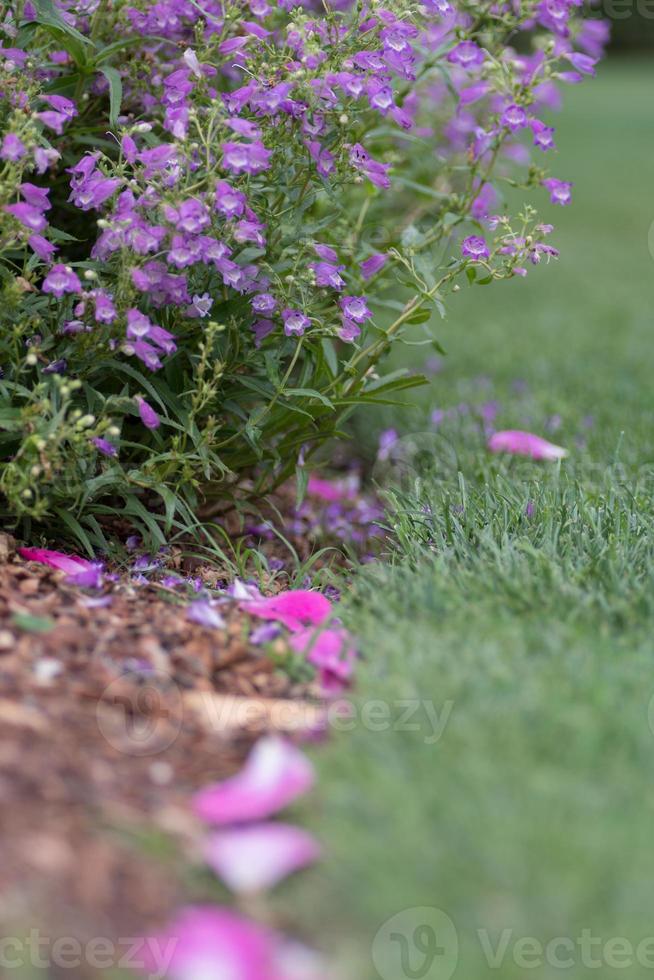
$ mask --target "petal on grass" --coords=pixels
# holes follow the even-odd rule
[[[204,854],[207,863],[230,889],[237,894],[257,893],[272,887],[292,873],[316,861],[320,856],[320,847],[316,839],[305,830],[288,824],[269,822],[246,827],[225,830],[214,833],[207,839]]]
[[[309,625],[320,625],[326,621],[331,614],[332,609],[330,601],[322,594],[314,591],[304,590],[292,590],[270,597],[240,604],[242,610],[260,618],[279,621],[293,632],[297,632]]]
[[[343,629],[328,629],[318,633],[312,630],[306,630],[296,633],[290,640],[291,647],[298,653],[306,655],[306,659],[319,670],[323,691],[330,694],[342,692],[347,686],[352,676],[356,659],[356,650],[348,633]]]
[[[524,456],[537,460],[544,460],[553,461],[564,458],[569,455],[567,450],[531,433],[519,430],[507,430],[494,433],[488,441],[488,449],[494,453],[505,453]]]
[[[284,739],[273,736],[262,739],[254,746],[241,772],[226,781],[209,786],[197,793],[193,801],[195,813],[206,822],[219,825],[265,819],[283,808],[312,787],[314,780],[313,766],[300,750]]]

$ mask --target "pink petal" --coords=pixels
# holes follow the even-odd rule
[[[259,892],[272,887],[288,875],[316,861],[320,855],[320,847],[314,836],[299,828],[281,823],[263,823],[257,825],[214,833],[206,840],[205,857],[208,864],[232,891],[238,894]]]
[[[260,618],[276,620],[283,623],[289,630],[296,632],[308,625],[319,625],[327,620],[331,614],[331,603],[326,597],[317,592],[305,590],[294,590],[281,593],[275,596],[241,604],[241,609]]]
[[[494,433],[488,441],[488,447],[491,452],[498,453],[507,453],[529,457],[535,460],[546,460],[553,461],[564,458],[568,455],[568,451],[534,434],[518,430],[508,430]]]
[[[263,980],[284,980],[284,974],[280,970],[280,957],[284,948],[282,936],[269,929],[218,906],[192,906],[181,910],[164,934],[150,938],[139,949],[139,967],[143,973],[152,976],[165,976],[171,980]]]
[[[44,564],[59,570],[67,572],[70,575],[78,575],[92,569],[92,563],[85,559],[76,556],[72,556],[59,552],[51,550],[38,548],[19,548],[18,553],[27,561],[32,561]]]
[[[330,480],[324,479],[312,474],[309,478],[307,488],[308,494],[326,502],[336,502],[342,500],[352,499],[356,494],[356,488],[351,482],[342,480]]]
[[[342,629],[327,629],[317,634],[311,629],[296,633],[290,640],[290,645],[297,653],[306,654],[307,660],[319,669],[323,688],[326,693],[340,693],[347,685],[353,674],[356,657],[356,650],[348,633]]]
[[[244,821],[264,819],[286,806],[296,798],[310,789],[314,781],[314,773],[310,762],[294,745],[276,736],[271,736],[262,739],[254,746],[241,772],[228,780],[207,787],[194,796],[194,810],[199,817],[207,822],[221,825]]]

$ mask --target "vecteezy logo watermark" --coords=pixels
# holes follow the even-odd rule
[[[94,937],[82,942],[75,937],[67,936],[53,937],[44,935],[39,929],[32,929],[26,937],[0,937],[0,970],[4,976],[6,971],[18,970],[23,977],[25,969],[36,970],[78,971],[82,968],[101,970],[137,971],[148,980],[162,980],[168,973],[178,941],[175,937],[162,940],[150,937],[125,937],[114,940],[106,937]]]
[[[431,907],[417,907],[404,910],[386,921],[376,934],[372,946],[372,961],[381,980],[450,980],[457,966],[459,949],[457,931],[450,917],[440,909]]]
[[[111,682],[104,691],[96,706],[96,718],[100,732],[112,747],[125,755],[146,756],[154,755],[164,751],[175,741],[182,727],[183,705],[181,693],[175,681],[163,671],[150,669],[147,674],[129,672]]]
[[[434,745],[442,738],[450,719],[454,706],[454,701],[446,699],[440,706],[430,699],[400,699],[393,701],[386,701],[379,699],[359,702],[341,698],[331,703],[327,708],[325,714],[326,727],[336,731],[347,733],[359,728],[375,733],[394,732],[414,734],[420,737],[425,745]]]

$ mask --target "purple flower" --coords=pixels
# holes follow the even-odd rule
[[[129,339],[134,340],[142,339],[148,337],[150,331],[153,325],[147,316],[134,308],[130,308],[127,312],[127,325],[126,334]]]
[[[27,151],[25,146],[21,140],[13,133],[8,133],[4,138],[0,150],[0,158],[10,162],[17,162],[25,155]]]
[[[252,328],[254,335],[255,347],[259,348],[262,342],[274,329],[274,324],[271,320],[265,319],[261,319],[252,324]]]
[[[380,433],[378,446],[378,452],[377,456],[380,461],[385,461],[390,458],[393,447],[398,443],[399,437],[398,431],[392,428],[383,431]]]
[[[553,127],[548,127],[539,120],[534,119],[530,121],[530,126],[534,135],[534,145],[544,151],[555,148],[553,136],[555,131]]]
[[[363,261],[360,265],[361,273],[364,280],[367,281],[373,277],[377,272],[381,270],[388,260],[387,254],[377,253]]]
[[[313,271],[315,275],[317,285],[323,287],[330,287],[339,290],[345,286],[345,282],[339,273],[345,268],[343,265],[335,265],[329,262],[322,261],[317,263],[312,263],[310,267]]]
[[[36,113],[36,117],[43,122],[46,126],[54,131],[58,135],[62,134],[65,123],[69,121],[69,117],[65,114],[60,112],[49,110]]]
[[[570,204],[572,198],[571,191],[573,184],[570,182],[562,181],[555,178],[549,178],[542,181],[542,186],[546,188],[550,193],[550,199],[552,204],[564,206]]]
[[[75,103],[71,100],[63,96],[57,94],[43,95],[43,100],[53,109],[63,114],[68,119],[72,119],[78,114]]]
[[[66,293],[81,293],[81,284],[79,279],[75,272],[68,266],[59,264],[52,267],[42,284],[42,292],[49,293],[60,299]]]
[[[461,248],[463,256],[474,261],[478,261],[490,258],[490,251],[484,238],[480,236],[469,236],[462,241]]]
[[[367,305],[365,297],[345,296],[338,301],[344,317],[356,323],[362,323],[373,316]]]
[[[599,59],[591,57],[585,54],[574,52],[565,56],[579,72],[593,76],[596,74],[595,67]]]
[[[357,143],[352,146],[350,152],[350,161],[354,167],[364,173],[374,185],[387,190],[390,186],[390,180],[387,173],[390,168],[390,164],[383,164],[371,158],[365,149],[361,144]]]
[[[14,204],[5,206],[4,210],[12,215],[25,227],[34,232],[42,232],[47,226],[47,222],[41,211],[29,204],[24,202],[19,202]]]
[[[160,425],[160,419],[155,410],[149,405],[145,399],[138,395],[137,400],[139,415],[144,426],[149,429],[153,430],[158,428]]]
[[[449,53],[447,57],[449,62],[460,66],[466,69],[472,69],[481,66],[484,62],[486,56],[484,50],[480,48],[472,41],[467,40],[461,42],[454,48]]]
[[[513,104],[505,108],[501,117],[501,124],[512,132],[522,129],[527,125],[528,119],[526,111],[520,106]]]
[[[51,189],[42,188],[28,182],[23,182],[19,187],[21,195],[28,204],[40,211],[49,210],[52,206],[48,198]]]
[[[352,342],[360,336],[361,330],[357,323],[343,316],[341,326],[338,332],[338,336],[345,342]]]
[[[246,198],[244,194],[235,190],[226,180],[221,180],[216,183],[214,202],[216,210],[229,218],[240,216],[244,211],[246,203]]]
[[[63,374],[67,371],[68,363],[64,357],[51,362],[42,369],[42,373],[47,375],[54,374]]]
[[[277,301],[274,296],[268,293],[261,293],[253,298],[251,304],[254,311],[259,314],[266,315],[273,313],[277,306]]]
[[[206,292],[201,295],[197,294],[193,296],[192,304],[186,311],[188,316],[203,318],[209,315],[213,304],[213,301],[208,293]]]
[[[97,322],[108,323],[112,323],[116,317],[117,313],[111,296],[103,290],[96,290],[92,293],[95,304],[95,318]]]
[[[38,234],[34,234],[28,237],[28,243],[37,256],[44,262],[49,262],[57,250],[57,247],[42,236]]]
[[[284,324],[284,331],[287,336],[298,335],[302,335],[309,326],[311,322],[309,318],[299,310],[289,309],[282,310],[282,317]]]
[[[269,167],[272,151],[266,149],[262,143],[258,140],[250,144],[230,142],[222,143],[223,163],[225,168],[235,173],[246,173],[255,174]]]
[[[99,437],[95,437],[91,439],[92,444],[97,448],[99,452],[106,456],[111,457],[117,456],[118,451],[116,447],[106,439]]]

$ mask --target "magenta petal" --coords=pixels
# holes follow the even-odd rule
[[[534,434],[518,430],[507,430],[494,433],[488,441],[488,447],[491,452],[498,453],[506,453],[530,457],[535,460],[544,460],[553,461],[564,458],[568,455],[568,451]]]
[[[151,976],[165,976],[171,980],[276,980],[285,980],[279,968],[280,958],[283,947],[282,937],[273,931],[221,907],[192,906],[181,910],[164,934],[150,938],[142,945],[139,956],[141,972]]]
[[[336,502],[342,500],[352,499],[356,495],[356,491],[355,487],[351,481],[325,479],[311,473],[308,480],[307,491],[309,495],[327,502]]]
[[[324,693],[339,693],[346,687],[352,676],[356,659],[356,652],[349,634],[343,629],[327,629],[317,634],[310,629],[295,634],[290,640],[291,647],[300,654],[305,654],[308,661],[318,668]]]
[[[241,604],[241,608],[245,611],[260,618],[277,620],[283,623],[289,630],[296,632],[308,625],[320,625],[328,619],[331,613],[331,603],[326,597],[317,592],[305,590],[294,590],[281,593],[275,596]]]
[[[242,771],[226,781],[209,786],[194,796],[194,812],[206,822],[220,825],[267,818],[310,789],[314,781],[314,772],[310,762],[296,747],[281,738],[272,736],[260,740],[253,748]]]
[[[316,839],[306,831],[291,825],[273,822],[216,832],[207,839],[204,853],[207,863],[233,892],[240,894],[259,892],[272,887],[288,875],[316,861],[320,855],[320,847]]]
[[[38,548],[18,548],[18,554],[27,561],[34,561],[65,572],[72,576],[78,576],[93,569],[93,564],[89,561],[80,557],[67,555],[63,553],[51,550]]]

